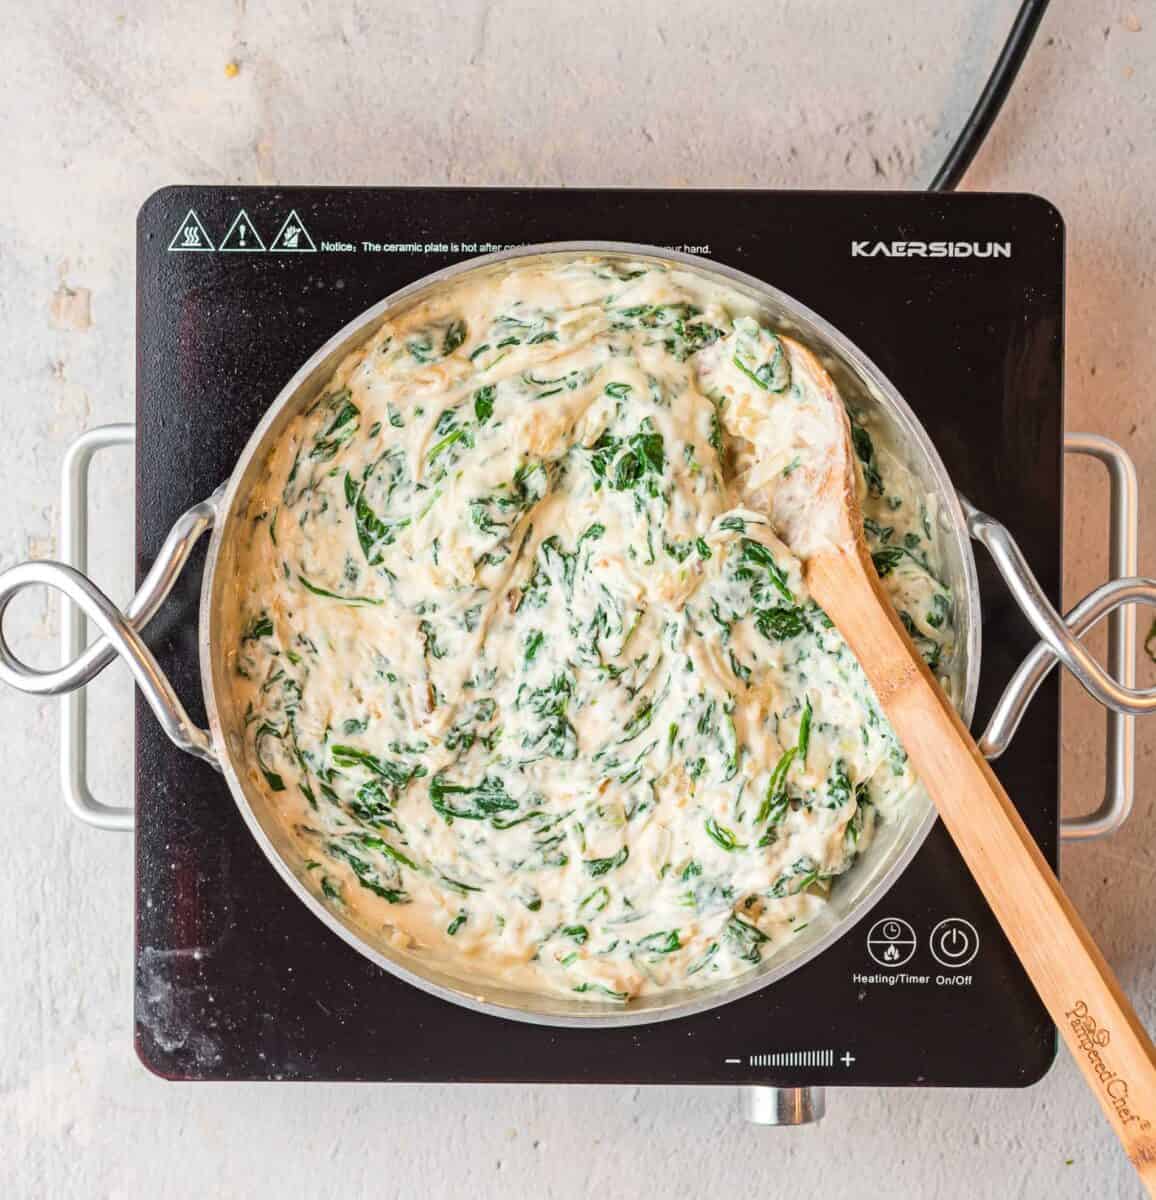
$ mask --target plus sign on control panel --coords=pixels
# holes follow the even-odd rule
[[[932,955],[938,963],[947,968],[961,968],[972,962],[978,952],[979,938],[976,929],[970,922],[958,917],[952,917],[939,922],[932,931],[929,943]]]

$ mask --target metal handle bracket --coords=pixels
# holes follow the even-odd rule
[[[1120,827],[1131,812],[1134,794],[1135,715],[1156,709],[1156,692],[1135,689],[1136,631],[1135,604],[1156,605],[1156,581],[1138,577],[1138,485],[1134,464],[1120,445],[1098,434],[1076,433],[1065,435],[1064,452],[1092,456],[1106,465],[1110,484],[1110,571],[1112,579],[1083,598],[1062,619],[1051,606],[1005,527],[964,502],[970,532],[988,548],[1014,595],[1042,639],[1011,678],[978,745],[987,758],[996,758],[1006,750],[1036,690],[1059,661],[1068,667],[1089,693],[1107,708],[1105,796],[1096,811],[1061,821],[1061,836],[1067,840],[1106,836]],[[1098,665],[1078,639],[1104,616],[1109,616],[1108,671]]]
[[[92,459],[99,450],[118,445],[135,446],[135,425],[124,423],[95,428],[77,437],[67,450],[62,467],[59,552],[63,562],[85,575],[88,569],[88,479]],[[97,828],[113,831],[132,831],[135,820],[133,807],[106,805],[93,796],[87,780],[87,690],[82,685],[66,692],[62,697],[60,723],[60,778],[66,806],[76,818]],[[61,591],[60,612],[61,664],[70,664],[81,660],[87,623],[82,610]],[[92,666],[97,660],[97,643],[88,649]]]
[[[21,564],[0,575],[0,680],[30,694],[62,695],[61,779],[67,807],[79,819],[100,829],[127,831],[133,829],[133,809],[102,804],[92,794],[87,781],[87,702],[84,687],[118,655],[122,656],[169,737],[180,748],[216,766],[217,762],[209,734],[194,724],[140,636],[171,591],[198,539],[215,523],[217,494],[188,510],[175,523],[139,590],[123,613],[87,578],[88,480],[92,457],[104,448],[135,443],[135,428],[130,424],[115,424],[92,429],[73,441],[66,454],[62,470],[60,562],[39,561]],[[18,659],[4,639],[2,624],[4,610],[18,592],[35,585],[49,586],[61,592],[61,666],[47,670],[33,669]],[[85,648],[86,616],[98,626],[102,634]]]

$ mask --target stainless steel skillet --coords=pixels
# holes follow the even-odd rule
[[[419,302],[471,271],[505,271],[513,263],[594,255],[629,260],[658,260],[724,284],[755,301],[771,324],[793,334],[820,355],[851,404],[872,410],[889,444],[938,503],[943,563],[954,598],[958,649],[949,669],[953,696],[965,721],[972,717],[980,670],[980,601],[971,538],[984,542],[1042,641],[1009,686],[984,741],[993,755],[1007,745],[1029,696],[1055,660],[1063,662],[1114,715],[1110,762],[1114,777],[1109,806],[1083,827],[1086,832],[1117,817],[1130,798],[1131,714],[1156,709],[1156,696],[1133,689],[1134,625],[1115,617],[1112,657],[1116,680],[1089,658],[1076,635],[1117,605],[1156,600],[1156,583],[1132,578],[1117,579],[1092,593],[1065,621],[1051,608],[1005,529],[959,497],[925,431],[894,387],[858,349],[823,319],[778,290],[735,270],[694,257],[645,246],[616,243],[569,243],[523,248],[469,261],[428,276],[387,298],[347,325],[305,363],[270,406],[222,487],[179,519],[139,593],[123,615],[81,572],[60,563],[26,563],[0,575],[0,678],[23,690],[49,695],[81,688],[119,653],[126,661],[173,743],[220,768],[248,826],[279,874],[319,919],[373,962],[419,987],[465,1006],[513,1019],[556,1025],[631,1025],[670,1019],[716,1007],[769,985],[819,953],[844,933],[883,896],[922,844],[935,818],[929,805],[914,806],[894,825],[884,827],[853,869],[841,878],[824,913],[784,951],[747,975],[715,986],[643,999],[625,1009],[554,996],[486,988],[432,966],[419,955],[386,948],[373,933],[322,904],[264,795],[247,783],[241,763],[240,714],[233,712],[220,649],[224,584],[237,569],[236,518],[273,442],[326,383],[338,363],[373,333],[384,318]],[[139,634],[160,607],[199,536],[212,529],[199,611],[199,653],[209,730],[194,726]],[[104,636],[68,664],[53,671],[34,671],[18,660],[3,637],[2,613],[16,592],[39,582],[57,587],[95,622]],[[1135,539],[1127,526],[1127,504],[1119,509],[1114,554],[1120,575],[1135,572]],[[1081,448],[1106,460],[1127,486],[1128,460],[1110,443],[1086,439]]]

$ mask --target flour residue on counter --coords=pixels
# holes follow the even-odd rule
[[[783,485],[817,435],[808,424],[809,401],[831,383],[808,351],[762,324],[750,300],[692,274],[646,262],[584,259],[465,276],[431,300],[385,323],[281,436],[250,499],[226,634],[252,785],[266,790],[305,860],[304,880],[332,909],[380,931],[382,941],[423,953],[464,980],[616,1001],[735,977],[774,955],[813,917],[882,821],[896,820],[919,786],[853,655],[807,592],[801,569],[756,503],[760,473]],[[951,597],[939,579],[934,511],[854,413],[853,438],[868,539],[885,587],[933,670],[945,666],[952,651]]]

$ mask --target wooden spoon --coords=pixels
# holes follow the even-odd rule
[[[830,441],[820,445],[813,439],[800,468],[792,472],[790,493],[765,486],[758,499],[768,506],[781,537],[802,561],[807,586],[854,652],[915,769],[933,799],[943,821],[1150,1194],[1156,1197],[1156,1051],[1109,967],[992,770],[915,647],[885,595],[864,540],[848,416],[833,383],[812,354],[788,342],[793,364],[810,375],[817,406],[829,408]]]

